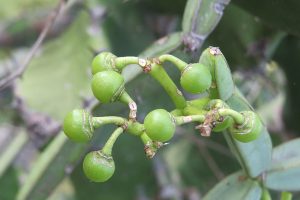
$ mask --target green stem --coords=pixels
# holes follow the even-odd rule
[[[121,127],[120,127],[116,129],[115,130],[109,138],[104,146],[102,150],[103,153],[107,155],[111,155],[112,151],[112,148],[117,139],[124,131],[125,130]]]
[[[200,122],[200,123],[204,122],[205,118],[205,115],[192,115],[188,116],[184,116],[174,117],[176,122],[176,125],[180,125],[192,122]]]
[[[124,70],[122,69],[128,65],[133,64],[138,64],[139,59],[138,57],[128,56],[126,57],[117,57],[115,60],[115,67],[121,71]]]
[[[151,70],[149,73],[150,75],[160,83],[167,93],[171,98],[177,109],[182,109],[186,107],[186,101],[182,94],[182,92],[180,91],[172,80],[161,65],[156,64],[152,64],[151,66]]]
[[[263,189],[262,193],[261,200],[272,200],[271,196],[267,188],[261,188]]]
[[[136,121],[132,122],[134,121],[129,121],[128,124],[128,126],[126,130],[127,132],[133,135],[138,136],[142,135],[142,134],[145,130],[145,129],[144,125]]]
[[[222,108],[218,110],[218,112],[220,115],[226,117],[224,116],[228,116],[232,117],[236,124],[243,124],[245,122],[245,118],[244,115],[243,115],[240,113],[234,110],[233,110],[226,108]]]
[[[126,103],[129,107],[130,111],[129,115],[129,119],[135,119],[136,117],[137,110],[137,106],[136,104],[130,96],[126,91],[124,91],[119,100],[124,103]]]
[[[146,133],[147,132],[143,132],[140,136],[141,140],[143,141],[144,145],[147,145],[152,144],[153,141],[152,141]]]
[[[105,117],[93,117],[92,120],[93,126],[94,128],[98,128],[102,126],[102,125],[109,124],[114,124],[119,126],[124,124],[128,121],[125,118],[113,116],[107,116]]]
[[[236,124],[243,124],[245,120],[245,117],[243,115],[236,111],[229,109],[219,109],[218,112],[221,116],[229,116],[233,118]]]
[[[164,54],[166,55],[162,55],[158,57],[159,61],[163,63],[164,62],[168,61],[174,64],[181,72],[185,69],[188,64],[180,59],[174,56],[169,54]]]
[[[292,193],[284,191],[284,192],[281,193],[281,200],[292,200]]]

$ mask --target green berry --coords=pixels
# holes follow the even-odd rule
[[[245,111],[241,112],[245,117],[245,121],[242,125],[238,125],[234,124],[231,126],[229,130],[235,139],[241,142],[249,142],[254,140],[257,139],[261,132],[263,127],[262,123],[260,119],[257,114],[251,111]]]
[[[183,70],[180,81],[182,88],[188,92],[195,94],[196,93],[201,93],[205,91],[210,88],[212,81],[212,77],[210,72],[208,68],[203,65],[199,63],[195,63],[189,65]]]
[[[115,67],[114,59],[117,58],[115,55],[109,52],[103,52],[95,56],[95,57],[92,62],[92,74],[95,75],[96,73],[109,70],[118,71]]]
[[[114,173],[115,169],[115,166],[113,158],[109,155],[107,155],[100,151],[92,151],[85,156],[83,163],[83,170],[87,178],[94,182],[104,182],[111,178]]]
[[[63,130],[67,137],[74,141],[79,142],[86,142],[90,140],[93,134],[94,129],[92,123],[92,116],[86,111],[81,109],[77,109],[70,112],[66,115],[63,125]]]
[[[173,137],[175,130],[175,123],[173,118],[171,114],[165,110],[163,109],[158,109],[151,111],[145,118],[144,123],[145,129],[147,134],[152,140],[161,142],[165,142],[169,140]]]
[[[106,103],[113,102],[119,99],[124,90],[124,83],[125,85],[124,79],[120,74],[114,71],[103,71],[95,74],[92,79],[92,90],[95,97],[103,103]]]

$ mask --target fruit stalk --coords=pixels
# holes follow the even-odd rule
[[[231,109],[227,109],[221,108],[223,109],[218,109],[218,112],[220,115],[226,117],[224,116],[229,116],[233,118],[235,122],[235,123],[240,125],[244,123],[245,121],[245,117],[241,114],[238,112]]]
[[[200,122],[200,123],[204,122],[205,118],[205,115],[190,115],[188,116],[183,116],[175,117],[176,125],[180,125],[192,122]]]
[[[152,64],[151,67],[149,74],[160,83],[167,93],[171,98],[177,109],[183,109],[185,106],[186,108],[186,101],[182,94],[182,92],[180,91],[172,80],[163,68],[162,65],[156,64]]]
[[[174,56],[169,54],[164,54],[166,55],[162,55],[158,57],[159,61],[162,63],[163,63],[167,61],[171,62],[172,63],[182,72],[188,64],[180,59]]]
[[[116,129],[115,130],[109,138],[103,148],[102,151],[105,155],[111,155],[112,153],[112,148],[115,142],[120,135],[124,132],[124,128],[120,127]]]
[[[105,117],[93,117],[92,119],[92,123],[94,128],[98,128],[102,126],[102,125],[109,124],[114,124],[119,126],[125,124],[127,120],[125,118],[114,116],[107,116]]]
[[[127,66],[131,64],[138,64],[139,59],[140,58],[131,56],[128,56],[124,57],[119,57],[115,58],[115,67],[120,71],[121,71]]]

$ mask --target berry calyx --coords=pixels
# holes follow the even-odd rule
[[[75,109],[67,114],[64,120],[63,125],[63,130],[67,137],[74,141],[79,142],[85,142],[89,141],[92,137],[94,130],[92,123],[92,116],[86,111],[82,109]]]
[[[93,76],[91,85],[92,87],[92,91],[95,97],[103,103],[107,103],[117,101],[125,90],[124,85],[125,84],[124,79],[120,74],[114,71],[103,71],[97,73]]]
[[[102,151],[92,151],[85,156],[83,163],[83,170],[87,178],[94,182],[104,182],[111,178],[114,173],[115,170],[115,166],[114,161],[111,155],[104,154]]]
[[[240,113],[243,115],[244,115],[245,119],[244,123],[240,125],[234,124],[231,126],[229,130],[230,132],[236,140],[246,143],[254,140],[257,139],[261,132],[263,127],[262,123],[258,115],[255,113],[251,111],[244,111]]]
[[[195,94],[196,93],[201,93],[205,91],[210,88],[212,81],[212,77],[210,72],[208,68],[203,65],[199,63],[195,63],[187,66],[182,72],[182,74],[180,80],[181,85],[185,91]]]
[[[92,74],[94,75],[99,72],[110,70],[116,71],[119,72],[119,71],[115,66],[115,59],[118,57],[113,54],[109,52],[102,52],[95,56],[92,62]]]
[[[230,107],[223,101],[219,99],[212,99],[214,100],[210,100],[205,107],[205,110],[216,110],[217,112],[216,116],[217,120],[215,122],[214,120],[214,125],[212,130],[215,132],[221,132],[225,130],[230,127],[230,126],[233,122],[233,119],[229,116],[220,116],[219,112],[218,114],[218,109],[229,109]]]
[[[171,139],[173,136],[175,132],[175,127],[176,129],[175,123],[173,117],[170,113],[163,109],[157,109],[152,111],[145,117],[144,124],[147,135],[154,141],[165,142]]]

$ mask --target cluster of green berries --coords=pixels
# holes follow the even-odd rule
[[[115,116],[94,117],[87,111],[80,109],[74,110],[66,115],[63,125],[63,129],[68,138],[76,142],[89,142],[93,136],[94,130],[106,124],[114,124],[118,127],[111,135],[102,149],[97,151],[92,151],[85,156],[83,163],[83,170],[85,174],[91,181],[98,182],[103,182],[111,178],[115,170],[115,166],[112,154],[112,148],[117,138],[124,132],[140,137],[145,146],[145,153],[150,159],[155,155],[156,151],[173,137],[177,126],[188,123],[196,123],[196,129],[199,129],[202,136],[208,136],[213,132],[221,132],[225,130],[232,134],[233,138],[241,142],[250,142],[258,137],[263,127],[260,119],[254,112],[250,111],[237,112],[233,110],[223,101],[219,99],[214,99],[209,96],[189,101],[185,100],[181,92],[171,80],[166,73],[162,73],[163,68],[162,64],[167,61],[172,62],[181,72],[180,84],[185,91],[192,94],[207,93],[213,88],[213,79],[209,68],[199,63],[188,64],[171,55],[163,55],[157,58],[149,59],[143,59],[135,57],[118,57],[108,52],[102,52],[93,59],[92,66],[92,75],[91,86],[94,96],[102,103],[110,103],[119,101],[128,105],[130,110],[128,118],[124,118]],[[156,109],[147,114],[142,124],[136,120],[137,106],[125,89],[125,82],[121,73],[124,68],[131,64],[136,64],[140,66],[144,72],[148,73],[162,84],[176,105],[176,109],[169,112],[164,109]]]

